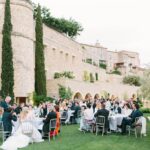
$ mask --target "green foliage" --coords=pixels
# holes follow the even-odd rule
[[[36,26],[35,28],[36,36],[35,53],[35,91],[37,94],[38,95],[42,95],[46,96],[46,77],[45,73],[44,54],[43,49],[44,51],[43,38],[43,29],[42,25],[41,10],[40,6],[39,5],[37,9],[36,22]]]
[[[54,75],[54,79],[57,79],[63,77],[71,79],[74,79],[76,77],[72,74],[74,73],[69,71],[65,71],[61,73],[56,72]]]
[[[50,101],[48,102],[53,102],[54,98],[50,97],[47,97],[43,95],[37,95],[35,92],[33,96],[34,104],[37,105],[41,103],[41,102],[45,102]]]
[[[59,32],[64,33],[68,36],[72,38],[77,37],[75,36],[80,35],[80,32],[84,30],[83,29],[81,25],[73,19],[71,17],[69,20],[62,18],[56,18],[51,16],[50,11],[48,8],[44,7],[41,10],[42,17],[43,23],[44,23],[48,26],[58,31]],[[34,9],[34,16],[36,19],[37,10],[37,6],[34,4],[33,3]]]
[[[59,84],[58,87],[59,85],[59,94],[60,98],[65,99],[71,99],[73,94],[73,93],[69,87],[67,89],[66,87]]]
[[[140,110],[144,113],[150,113],[150,108],[140,108]]]
[[[140,91],[141,89],[141,94],[145,99],[150,100],[150,69],[147,69],[144,73],[144,74],[141,81],[142,85]]]
[[[90,79],[89,73],[86,71],[84,71],[83,80],[85,81],[89,81]]]
[[[1,88],[2,96],[5,97],[8,95],[10,95],[12,98],[13,100],[14,96],[14,91],[13,93],[14,87],[14,76],[13,59],[13,53],[12,48],[11,35],[12,29],[11,18],[10,1],[11,0],[6,0],[5,6],[5,10],[4,21],[2,35],[3,33],[2,44],[2,64],[1,68],[2,68],[1,76],[1,80],[2,86]]]
[[[112,74],[121,75],[121,72],[119,70],[115,70],[110,73]]]
[[[92,64],[92,59],[91,58],[87,58],[86,61],[86,63]]]
[[[107,67],[108,66],[104,63],[99,63],[99,67],[103,69],[106,69]]]
[[[125,76],[123,79],[123,83],[126,84],[138,86],[142,85],[141,84],[140,77],[139,76],[129,75],[130,76]]]
[[[94,78],[92,73],[90,73],[90,82],[93,83],[94,83]]]

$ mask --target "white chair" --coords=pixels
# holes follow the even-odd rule
[[[140,135],[141,135],[141,131],[142,125],[143,124],[139,123],[138,122],[140,118],[141,117],[136,117],[135,119],[134,126],[136,127],[132,127],[129,125],[126,126],[128,133],[129,136],[132,134],[130,133],[134,133],[136,138],[137,138],[138,131],[140,131]]]
[[[102,132],[102,137],[104,135],[105,129],[105,117],[103,116],[98,116],[96,119],[96,136],[101,129]]]
[[[48,137],[50,143],[50,134],[52,131],[52,136],[54,140],[55,138],[55,133],[56,135],[55,131],[57,123],[56,119],[51,119],[49,125],[49,132],[47,133],[42,132],[42,136],[44,137]]]
[[[63,124],[67,124],[65,123],[67,118],[68,118],[68,114],[67,111],[62,111],[61,113],[60,122],[61,120],[61,125]]]
[[[28,122],[25,122],[21,123],[21,125],[22,133],[27,136],[31,138],[30,139],[31,143],[33,143],[32,134],[33,136],[33,127],[32,123]]]
[[[4,131],[4,128],[3,123],[4,122],[0,121],[0,137],[1,137],[3,142],[12,134],[8,131]]]

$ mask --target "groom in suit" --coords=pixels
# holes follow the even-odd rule
[[[134,123],[136,118],[139,117],[143,116],[143,113],[139,110],[139,106],[136,102],[134,105],[133,103],[133,110],[130,116],[126,118],[123,118],[122,125],[121,124],[122,130],[122,134],[125,134],[126,132],[126,126],[128,125],[132,126]]]

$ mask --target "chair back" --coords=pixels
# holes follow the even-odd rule
[[[50,122],[49,127],[49,131],[55,130],[56,128],[57,123],[56,119],[51,119]]]
[[[96,119],[96,124],[102,126],[106,125],[105,124],[105,117],[103,116],[98,116]]]
[[[135,123],[137,123],[139,121],[140,117],[136,117],[135,119]]]
[[[67,111],[62,111],[61,115],[61,119],[67,119],[68,115]]]
[[[29,122],[24,122],[21,124],[22,132],[22,133],[28,135],[28,134],[32,134],[33,132],[33,125]]]

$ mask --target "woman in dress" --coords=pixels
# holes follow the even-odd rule
[[[0,148],[6,150],[17,150],[18,148],[22,148],[28,146],[28,145],[31,141],[34,142],[42,142],[43,140],[41,134],[39,132],[32,124],[28,119],[27,117],[28,113],[28,110],[27,109],[23,110],[20,114],[19,123],[19,127],[17,131],[4,142]],[[29,135],[30,132],[30,137]]]
[[[56,135],[58,135],[60,131],[60,117],[59,106],[55,105],[54,108],[55,106],[56,118],[56,127],[55,131]]]

